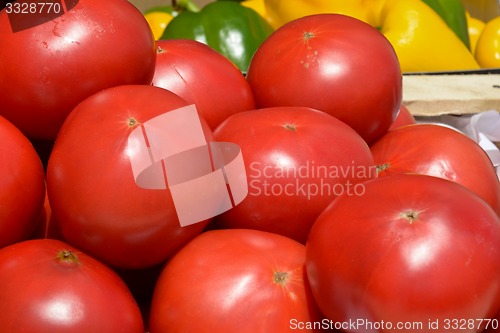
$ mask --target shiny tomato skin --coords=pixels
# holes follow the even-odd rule
[[[0,116],[0,232],[0,248],[13,243],[27,239],[34,230],[43,212],[45,197],[45,175],[42,163],[30,141],[26,138],[22,132],[6,119]]]
[[[48,195],[46,190],[45,200],[43,207],[42,212],[39,218],[34,231],[30,237],[30,239],[43,239],[45,238],[62,240],[64,239],[61,233],[59,226],[52,215],[51,208]]]
[[[142,123],[166,112],[188,105],[186,101],[168,90],[147,85],[128,85],[110,88],[87,98],[74,109],[65,121],[57,138],[47,168],[47,188],[53,217],[61,230],[64,239],[111,266],[123,268],[143,268],[161,263],[173,252],[203,230],[206,221],[184,227],[180,227],[170,190],[154,190],[141,188],[136,184],[132,170],[127,141],[130,132]],[[211,139],[211,132],[205,124],[207,140]]]
[[[196,332],[200,333],[225,332],[258,333],[273,332],[290,332],[294,319],[298,322],[319,322],[322,317],[312,299],[304,273],[305,246],[286,237],[257,230],[243,229],[215,230],[204,232],[179,251],[165,266],[158,279],[153,296],[150,318],[150,330],[157,333],[170,332]]]
[[[408,108],[404,105],[401,105],[399,112],[394,121],[388,130],[392,130],[403,126],[408,125],[416,124],[417,122],[415,118]]]
[[[79,0],[76,5],[64,14],[48,22],[24,30],[14,31],[5,8],[0,14],[0,90],[2,94],[0,101],[0,113],[16,125],[27,136],[31,139],[53,140],[67,115],[83,99],[103,89],[124,84],[149,84],[153,76],[156,56],[153,36],[148,24],[141,12],[128,1],[116,0],[103,1],[97,0]],[[43,14],[23,14],[22,19],[29,20]]]
[[[427,324],[439,320],[441,331],[452,332],[463,332],[463,328],[444,327],[446,319],[471,319],[492,318],[500,308],[500,220],[493,210],[479,197],[461,185],[438,177],[402,174],[376,179],[365,183],[366,191],[365,196],[339,197],[322,213],[313,226],[306,247],[306,267],[308,279],[319,308],[330,320],[342,322],[362,318],[375,323],[388,322],[392,324],[420,322],[425,326],[410,329],[388,327],[374,331],[381,332],[434,332]],[[368,331],[363,326],[355,332]],[[467,329],[468,333],[479,329]]]
[[[484,325],[482,326],[487,328],[482,332],[487,333],[499,333],[500,331],[500,310],[495,317],[494,319],[493,319],[487,323],[489,325],[483,324]]]
[[[255,103],[252,91],[249,84],[238,68],[228,59],[205,44],[194,40],[187,40],[177,39],[175,40],[162,40],[156,41],[157,57],[155,72],[152,83],[153,85],[167,89],[182,97],[187,101],[196,105],[200,113],[208,123],[211,128],[215,129],[220,123],[231,115],[238,112],[255,109]]]
[[[473,191],[485,200],[500,215],[500,184],[493,165],[490,159],[483,149],[473,140],[464,134],[448,127],[434,124],[413,124],[389,132],[370,147],[376,163],[379,167],[380,171],[377,176],[382,177],[401,173],[413,173],[424,174],[444,178],[459,183]]]
[[[139,307],[125,284],[114,271],[95,259],[64,242],[47,239],[25,241],[14,244],[0,250],[0,331],[5,332],[55,333],[60,332],[86,333],[91,332],[115,332],[144,333],[144,326]]]
[[[354,195],[357,190],[362,191],[362,182],[375,177],[376,172],[370,150],[366,143],[353,129],[334,117],[324,112],[304,107],[273,107],[243,112],[233,115],[216,128],[214,135],[216,141],[236,143],[240,146],[245,165],[249,189],[247,197],[239,204],[230,210],[214,218],[214,225],[220,228],[248,228],[277,233],[304,243],[310,228],[316,218],[335,196],[342,193]]]
[[[389,128],[396,116],[402,101],[402,74],[396,54],[391,44],[381,33],[371,26],[354,18],[337,14],[321,14],[308,16],[292,21],[276,30],[256,51],[249,66],[247,77],[253,91],[258,108],[278,106],[306,106],[329,113],[351,126],[369,143],[377,139]]]

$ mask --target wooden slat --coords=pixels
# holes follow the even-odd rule
[[[429,116],[447,114],[470,114],[477,113],[489,110],[496,110],[500,111],[500,74],[444,74],[440,75],[403,75],[403,102],[407,107],[411,113],[417,116]]]

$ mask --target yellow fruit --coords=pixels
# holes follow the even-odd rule
[[[149,12],[144,15],[147,21],[150,26],[154,36],[155,40],[158,40],[162,35],[168,23],[172,20],[173,16],[170,14],[166,12],[155,11],[153,12]]]
[[[479,64],[483,68],[500,68],[500,16],[486,22],[486,23],[482,32],[478,39],[476,47],[475,56]]]
[[[476,70],[480,68],[472,53],[447,25],[438,14],[422,1],[414,0],[382,0],[382,4],[379,8],[379,13],[373,17],[378,17],[379,21],[376,25],[392,44],[398,56],[403,72],[421,72],[467,70]]]
[[[266,20],[271,26],[275,27],[275,24],[272,19],[268,14],[265,5],[264,0],[246,0],[242,2],[241,1],[241,5],[250,8],[254,10]]]
[[[470,44],[471,54],[475,54],[476,45],[480,35],[485,26],[485,22],[477,18],[473,17],[467,12],[466,14]]]

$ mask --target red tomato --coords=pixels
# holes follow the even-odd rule
[[[252,88],[258,107],[285,106],[306,106],[327,112],[351,126],[369,143],[381,136],[390,127],[400,107],[402,99],[402,76],[398,60],[392,45],[381,33],[371,26],[354,18],[337,14],[322,14],[303,17],[288,23],[277,30],[258,48],[249,66],[247,78]]]
[[[500,310],[495,317],[490,321],[488,320],[483,323],[483,327],[485,327],[484,333],[499,333],[500,331]]]
[[[53,333],[60,332],[84,333],[95,332],[117,332],[144,333],[144,326],[139,307],[125,284],[114,271],[86,254],[61,241],[45,239],[26,241],[9,246],[0,250],[0,332],[9,332]]]
[[[273,232],[292,238],[300,242],[305,242],[310,228],[316,218],[335,196],[344,193],[354,195],[363,189],[361,182],[376,176],[376,171],[370,151],[364,140],[351,128],[331,115],[310,108],[294,107],[276,107],[242,112],[232,116],[222,123],[214,132],[215,140],[222,142],[233,142],[240,146],[245,164],[249,189],[248,196],[236,207],[218,216],[214,220],[218,227],[231,228],[250,228]]]
[[[45,194],[43,206],[40,213],[39,218],[36,223],[36,226],[31,238],[49,238],[51,237],[46,237],[44,236],[48,234],[48,230],[50,223],[51,210],[46,189],[45,190]]]
[[[496,212],[500,215],[500,184],[493,165],[490,159],[483,149],[474,141],[466,135],[447,127],[431,124],[417,124],[400,128],[389,132],[371,147],[375,162],[379,167],[379,176],[386,176],[401,173],[417,173],[440,177],[462,184],[480,196],[493,207]]]
[[[189,104],[168,90],[146,85],[132,85],[109,88],[86,99],[73,110],[63,125],[54,146],[47,168],[47,188],[53,215],[67,241],[110,265],[125,268],[138,268],[151,266],[162,262],[172,253],[203,230],[208,221],[184,227],[180,226],[170,191],[145,189],[136,184],[132,170],[130,156],[134,153],[128,145],[128,137],[133,129],[152,118]],[[211,139],[211,132],[205,124],[207,140]]]
[[[399,112],[396,118],[388,130],[392,130],[406,125],[417,124],[416,120],[412,114],[405,105],[401,105]]]
[[[32,138],[31,142],[41,160],[44,167],[45,169],[51,152],[54,142],[54,140],[33,140]]]
[[[0,248],[5,246],[28,238],[34,230],[42,212],[45,198],[45,177],[42,163],[30,141],[9,121],[0,116],[0,208]]]
[[[141,12],[128,1],[116,0],[77,0],[74,7],[50,21],[43,23],[38,22],[49,10],[56,11],[55,7],[50,9],[37,6],[38,13],[25,13],[10,21],[6,9],[0,11],[0,90],[2,94],[0,101],[0,113],[16,125],[31,139],[54,139],[59,128],[70,111],[81,101],[92,94],[109,87],[125,84],[150,84],[153,75],[156,55],[154,44],[154,38],[147,22]],[[18,23],[27,23],[26,29],[17,28]],[[63,1],[68,5],[72,1]]]
[[[157,60],[153,85],[167,89],[179,95],[187,101],[196,105],[200,113],[213,129],[232,114],[242,111],[255,109],[255,102],[250,86],[238,68],[228,59],[204,44],[193,40],[160,40],[156,42],[157,54]]]
[[[166,265],[161,273],[156,285],[151,306],[150,325],[151,332],[195,332],[199,333],[230,332],[252,333],[265,332],[290,332],[296,326],[309,322],[320,322],[321,316],[312,300],[309,287],[304,277],[305,246],[288,238],[278,235],[255,230],[244,229],[238,230],[209,230],[196,238],[179,251]],[[313,330],[303,329],[309,333]]]
[[[468,189],[453,182],[432,176],[403,174],[390,177],[384,177],[365,183],[366,191],[363,196],[339,196],[321,215],[313,226],[306,247],[306,270],[314,296],[321,311],[332,321],[342,323],[353,321],[357,323],[355,327],[347,328],[348,332],[463,332],[464,328],[454,327],[453,319],[473,320],[493,317],[500,308],[500,220],[493,210],[482,200]],[[477,328],[467,328],[466,332],[479,332]],[[438,327],[428,326],[438,320]]]
[[[59,226],[55,220],[52,215],[49,199],[46,192],[45,199],[43,208],[35,229],[30,238],[31,239],[35,239],[46,238],[63,240]]]
[[[162,264],[151,267],[140,269],[114,269],[116,271],[126,284],[137,302],[141,311],[145,326],[145,331],[146,333],[150,332],[148,323],[151,303],[156,282],[163,268],[164,264],[163,262]]]

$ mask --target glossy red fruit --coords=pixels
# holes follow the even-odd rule
[[[66,117],[79,102],[98,91],[114,86],[126,84],[150,84],[154,71],[156,54],[154,46],[154,38],[146,20],[140,11],[128,1],[118,0],[79,0],[50,2],[46,3],[21,0],[15,2],[31,5],[30,9],[14,17],[5,9],[0,12],[0,90],[2,94],[0,101],[0,114],[10,120],[30,139],[53,140]],[[58,14],[50,20],[44,20],[50,12]]]
[[[42,163],[33,146],[20,130],[7,120],[0,116],[0,233],[0,248],[26,239],[33,233],[42,214],[45,197],[45,176]]]
[[[249,228],[277,233],[304,243],[312,224],[324,208],[337,196],[342,194],[357,195],[363,192],[363,182],[376,176],[376,170],[369,148],[364,140],[349,126],[328,114],[314,109],[298,107],[274,107],[242,112],[232,116],[222,123],[214,132],[215,141],[236,143],[241,149],[245,165],[248,184],[248,195],[240,204],[213,219],[216,225],[223,228]]]
[[[227,332],[253,333],[258,332],[290,332],[294,324],[320,321],[322,317],[312,299],[304,273],[305,246],[288,238],[278,235],[255,230],[241,229],[208,231],[200,235],[179,251],[165,266],[158,279],[153,297],[150,319],[150,330],[157,333],[178,332],[196,332],[200,333]],[[313,332],[309,328],[304,332]]]
[[[213,129],[229,116],[238,112],[255,109],[255,103],[252,90],[240,70],[228,59],[205,44],[194,40],[160,40],[156,42],[157,58],[155,73],[152,83],[155,86],[167,89],[177,94],[190,103],[196,104],[199,112],[209,125]]]
[[[366,193],[362,196],[339,196],[321,215],[312,228],[306,247],[306,263],[307,275],[316,301],[321,311],[333,322],[356,322],[354,328],[349,328],[347,332],[364,332],[368,331],[385,332],[480,332],[479,319],[493,318],[500,309],[500,219],[482,199],[466,188],[453,182],[433,176],[400,174],[376,179],[365,183]],[[468,320],[474,320],[474,327],[467,326]],[[463,327],[461,321],[467,321]]]
[[[144,333],[144,327],[139,307],[125,284],[114,271],[93,258],[64,242],[54,240],[45,239],[25,241],[11,245],[0,250],[0,332],[20,332],[43,333],[72,332],[76,333],[105,332]]]
[[[366,23],[352,17],[336,14],[320,14],[299,18],[282,26],[263,42],[254,55],[248,69],[247,78],[252,88],[258,108],[281,106],[294,106],[309,107],[329,113],[353,128],[370,144],[386,132],[395,118],[402,102],[402,77],[399,62],[391,43],[376,29]]]
[[[392,130],[406,125],[416,124],[417,122],[414,116],[413,115],[405,105],[401,105],[399,112],[394,121],[388,130]]]
[[[490,159],[483,149],[473,140],[464,134],[444,126],[432,124],[417,124],[402,127],[389,132],[371,147],[372,153],[379,170],[378,176],[382,177],[402,173],[413,173],[424,174],[444,178],[459,183],[477,194],[487,202],[496,212],[500,215],[500,184],[496,172]]]
[[[159,264],[202,231],[208,221],[181,227],[170,189],[151,189],[140,187],[136,182],[132,168],[131,158],[145,152],[127,142],[131,132],[153,118],[188,105],[186,101],[168,90],[148,85],[128,85],[107,89],[88,98],[75,108],[62,126],[50,157],[47,170],[47,187],[53,216],[67,241],[111,266],[123,268],[143,268]],[[212,132],[201,119],[206,141],[211,141]],[[158,148],[162,143],[153,142]]]

